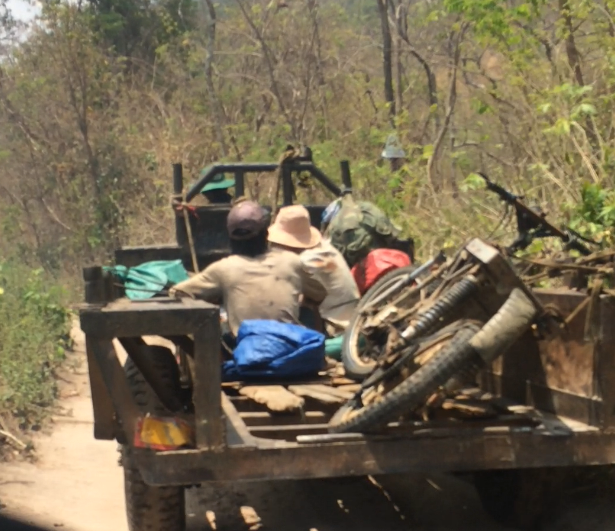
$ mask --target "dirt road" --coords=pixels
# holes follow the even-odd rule
[[[187,502],[189,530],[255,531],[259,529],[270,531],[501,531],[482,511],[473,488],[463,481],[446,476],[413,476],[379,478],[380,484],[375,484],[367,478],[257,483],[242,485],[212,485],[188,491]],[[81,337],[77,335],[78,346],[72,360],[82,360],[81,366],[63,375],[61,407],[64,413],[56,415],[51,432],[37,437],[38,462],[34,464],[20,462],[0,464],[0,501],[5,507],[1,512],[64,531],[126,531],[123,496],[123,479],[115,444],[93,440],[89,390]],[[565,501],[559,518],[548,527],[548,531],[615,531],[615,507],[610,501],[584,500],[576,494],[571,502]]]

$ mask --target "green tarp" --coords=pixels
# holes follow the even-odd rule
[[[176,260],[172,261],[153,261],[144,263],[134,267],[129,268],[120,265],[111,267],[104,268],[111,273],[124,285],[126,296],[132,300],[140,300],[152,298],[157,294],[171,286],[188,279],[188,274],[181,260]]]

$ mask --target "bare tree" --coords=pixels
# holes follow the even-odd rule
[[[224,157],[228,156],[228,150],[224,133],[224,127],[227,122],[223,107],[217,95],[213,78],[213,67],[216,33],[216,21],[217,21],[215,8],[211,0],[202,0],[200,11],[201,11],[202,24],[206,32],[206,55],[204,67],[205,73],[205,79],[211,107],[214,115],[215,129],[217,139]]]
[[[392,119],[396,114],[394,89],[393,84],[393,43],[390,29],[388,16],[389,0],[377,0],[378,10],[380,18],[382,36],[383,56],[384,86],[384,91],[385,99],[389,107],[389,113]]]

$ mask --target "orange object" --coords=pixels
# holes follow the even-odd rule
[[[134,446],[137,448],[145,448],[154,450],[165,451],[194,446],[194,429],[189,423],[182,419],[174,417],[155,417],[150,415],[138,419],[136,426],[134,440]]]

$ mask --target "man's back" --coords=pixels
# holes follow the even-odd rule
[[[229,326],[235,336],[241,321],[249,319],[270,319],[285,322],[296,322],[299,316],[300,297],[302,292],[301,267],[300,259],[289,252],[273,250],[256,257],[233,255],[216,263],[215,274],[219,275],[223,293],[223,303],[229,316]]]
[[[222,304],[227,311],[230,329],[235,336],[242,321],[250,319],[270,319],[285,322],[297,322],[299,315],[300,297],[304,289],[302,265],[298,256],[290,252],[282,250],[271,250],[254,257],[232,255],[211,265],[202,272],[188,280],[175,286],[175,290],[191,294],[209,301]]]

